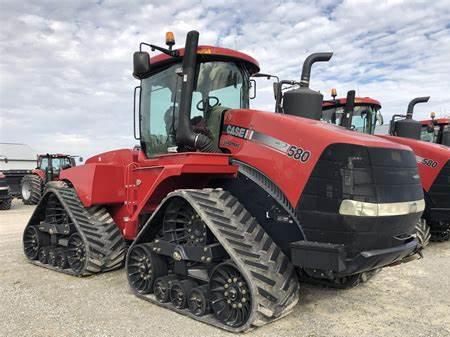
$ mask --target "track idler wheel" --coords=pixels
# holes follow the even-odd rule
[[[64,248],[57,248],[55,252],[56,253],[55,260],[56,266],[60,269],[65,269],[68,267],[67,256]]]
[[[131,287],[140,294],[148,294],[152,292],[155,280],[159,277],[167,275],[167,263],[163,257],[152,252],[150,246],[147,244],[138,244],[133,247],[129,254],[127,266],[127,274]]]
[[[50,241],[49,236],[45,233],[41,232],[36,226],[28,226],[25,231],[23,237],[24,252],[27,258],[31,260],[35,260],[39,258],[38,257],[40,249],[48,245]]]
[[[196,316],[202,316],[210,312],[209,298],[208,293],[208,285],[204,285],[202,286],[193,288],[190,293],[188,297],[188,305],[190,312]]]
[[[179,309],[183,309],[187,307],[188,301],[188,296],[193,288],[197,286],[196,282],[190,279],[184,280],[177,280],[172,282],[170,289],[170,298],[171,302],[175,307]]]
[[[232,327],[239,327],[246,323],[251,314],[252,302],[251,294],[247,282],[234,264],[225,262],[216,266],[212,272],[209,285],[209,289],[212,309],[216,318],[222,323]]]
[[[78,233],[73,233],[70,237],[68,241],[68,251],[67,258],[69,266],[75,274],[81,274],[85,267],[86,263],[86,248],[84,243],[81,237]]]

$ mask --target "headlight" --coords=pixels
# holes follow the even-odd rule
[[[416,213],[423,212],[425,208],[425,202],[423,198],[421,200],[405,202],[391,203],[370,203],[352,200],[343,200],[340,206],[339,211],[340,215],[363,216],[393,216],[411,214]]]

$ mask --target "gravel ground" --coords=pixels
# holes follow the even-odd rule
[[[104,336],[217,336],[232,335],[138,299],[129,291],[124,270],[82,279],[53,272],[27,263],[21,249],[21,234],[34,208],[15,201],[11,210],[0,212],[0,332],[0,336],[26,337],[79,336],[99,337]],[[331,336],[410,337],[421,336],[425,337],[450,336],[450,242],[431,245],[425,252],[424,259],[384,270],[367,283],[351,290],[336,290],[306,285],[302,286],[300,302],[290,315],[276,322],[250,332],[244,336],[297,336],[308,337]]]

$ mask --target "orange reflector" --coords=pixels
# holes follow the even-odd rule
[[[434,119],[436,115],[436,113],[435,112],[431,112],[430,116],[431,116],[432,119]]]

